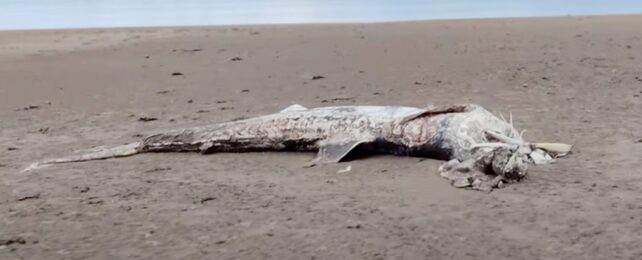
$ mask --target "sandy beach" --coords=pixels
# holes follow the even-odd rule
[[[0,33],[0,259],[642,259],[642,16],[604,16],[513,19],[454,20],[369,24],[352,24],[8,31]],[[526,140],[574,143],[573,154],[552,164],[532,167],[525,181],[488,193],[454,188],[436,173],[441,161],[408,157],[374,156],[333,165],[304,168],[314,153],[190,154],[186,153],[144,154],[126,158],[58,165],[26,173],[19,173],[26,165],[44,158],[58,157],[97,147],[128,143],[157,132],[273,113],[295,103],[310,107],[338,105],[396,105],[419,106],[472,102],[498,112],[513,114],[518,129],[527,129]],[[350,173],[336,172],[351,165]]]

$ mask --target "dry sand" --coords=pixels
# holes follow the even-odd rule
[[[252,259],[642,259],[642,29],[641,16],[439,21],[361,25],[309,25],[0,32],[0,259],[166,259],[171,258]],[[519,128],[527,129],[528,140],[574,142],[575,153],[553,165],[532,167],[528,180],[488,194],[453,188],[435,173],[440,161],[388,156],[377,156],[334,165],[310,168],[303,167],[314,155],[304,153],[194,154],[144,154],[135,157],[55,166],[24,174],[18,172],[32,161],[71,154],[77,150],[136,141],[141,136],[159,131],[272,113],[294,103],[310,106],[371,104],[416,106],[475,102],[495,111],[512,112]],[[156,117],[156,121],[140,122],[139,117]],[[353,170],[347,173],[336,173],[350,164]]]

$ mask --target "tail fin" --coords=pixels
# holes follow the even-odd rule
[[[49,159],[34,163],[33,163],[22,171],[26,172],[43,167],[54,164],[88,161],[93,160],[101,160],[105,159],[131,156],[140,153],[140,148],[143,144],[138,142],[128,144],[99,150],[99,151],[78,155],[53,159]]]

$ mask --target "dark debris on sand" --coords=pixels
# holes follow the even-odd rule
[[[158,120],[158,118],[152,117],[139,117],[138,121],[145,122],[154,121]]]
[[[15,110],[18,111],[25,111],[39,109],[42,107],[38,105],[28,105],[28,106],[21,108]]]

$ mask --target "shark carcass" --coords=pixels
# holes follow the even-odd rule
[[[452,185],[486,191],[520,180],[526,176],[529,164],[545,163],[570,152],[572,145],[557,143],[532,143],[524,141],[520,132],[513,127],[512,117],[508,120],[496,116],[479,105],[465,104],[440,107],[421,108],[397,106],[346,106],[307,108],[295,104],[278,113],[247,119],[157,133],[133,143],[74,156],[46,160],[32,164],[25,170],[33,170],[47,165],[130,156],[141,153],[164,152],[196,152],[203,153],[261,151],[269,150],[278,151],[318,151],[313,164],[341,162],[353,150],[376,153],[433,158],[448,161],[438,169],[440,175],[450,180]]]

